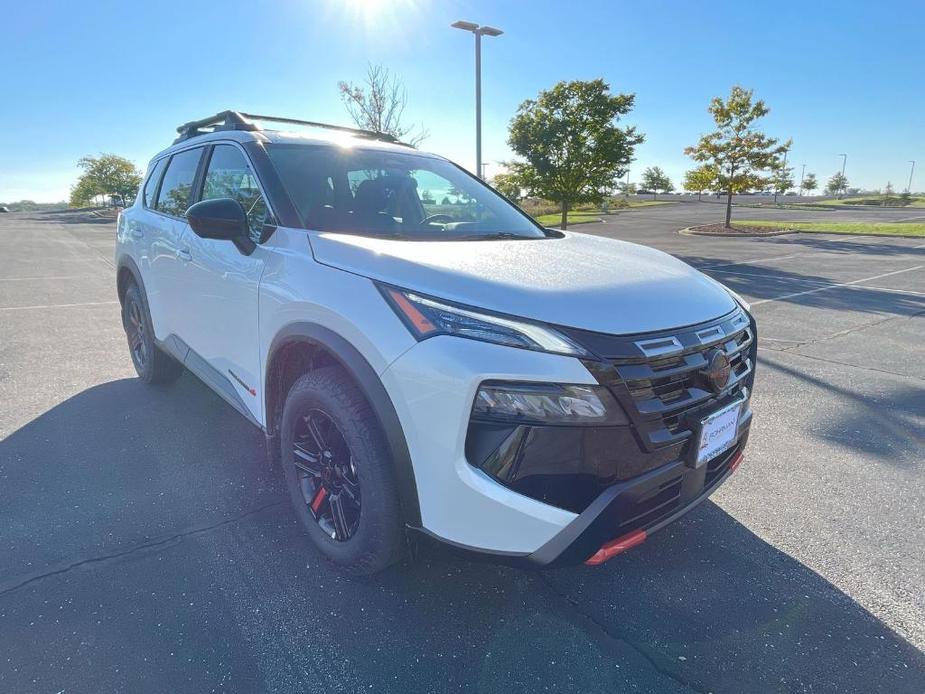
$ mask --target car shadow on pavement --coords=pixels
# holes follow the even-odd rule
[[[847,287],[834,287],[819,291],[813,291],[838,283],[827,277],[773,267],[765,267],[758,263],[750,263],[744,270],[742,266],[724,267],[721,259],[704,256],[678,255],[679,259],[703,271],[739,294],[749,297],[753,301],[772,299],[779,303],[788,303],[804,307],[838,311],[886,314],[908,316],[925,311],[925,296],[908,293],[888,292],[867,288],[860,284]]]
[[[768,691],[921,692],[925,683],[925,656],[824,578],[761,539],[710,501],[687,518],[600,568],[580,567],[542,572],[521,571],[461,562],[426,562],[401,568],[384,583],[393,596],[394,621],[403,621],[412,611],[420,622],[452,625],[449,636],[431,632],[427,642],[451,650],[454,641],[478,650],[471,667],[485,690],[509,691],[524,686],[526,673],[552,690],[597,691],[666,691],[759,692]]]
[[[440,691],[725,692],[802,691],[921,693],[925,687],[925,656],[820,575],[766,542],[711,502],[605,566],[533,571],[425,555],[370,578],[348,578],[320,558],[296,523],[283,491],[280,471],[265,463],[261,435],[203,386],[187,374],[174,386],[152,389],[135,380],[114,381],[85,390],[44,413],[0,442],[0,545],[5,553],[0,576],[0,641],[9,675],[0,688],[26,692],[35,673],[60,675],[68,683],[94,681],[97,692],[117,687],[124,676],[152,691],[200,691],[215,673],[233,670],[242,691],[310,689],[326,682],[330,691]],[[46,651],[32,647],[39,627],[57,646]],[[136,644],[145,644],[145,658],[133,657]],[[43,619],[59,602],[69,608]]]
[[[775,237],[782,240],[776,242],[788,246],[801,246],[813,250],[844,254],[874,256],[913,255],[925,256],[925,249],[914,247],[924,242],[919,237],[906,237],[899,239],[892,237],[880,237],[866,236],[853,239],[849,236],[818,235],[806,234],[794,234],[782,237]],[[874,237],[879,240],[873,241]]]

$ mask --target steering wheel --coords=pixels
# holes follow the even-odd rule
[[[449,215],[445,214],[434,214],[426,217],[420,221],[419,225],[427,225],[433,223],[452,223],[455,221],[454,218]]]

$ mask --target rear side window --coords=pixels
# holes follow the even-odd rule
[[[157,161],[152,169],[144,186],[143,193],[143,204],[147,207],[154,207],[157,185],[163,172],[167,159],[165,158]]]
[[[156,209],[163,213],[179,217],[183,217],[190,204],[192,188],[202,148],[197,148],[176,154],[171,158],[164,175],[157,201]]]
[[[202,200],[221,198],[230,198],[239,202],[246,212],[250,237],[256,244],[262,240],[263,228],[267,218],[268,209],[255,177],[242,153],[233,145],[216,145],[213,150],[203,184]]]

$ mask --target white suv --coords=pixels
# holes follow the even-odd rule
[[[421,541],[524,565],[600,564],[691,509],[721,484],[740,463],[752,416],[749,404],[757,348],[755,324],[742,301],[723,286],[667,254],[624,242],[544,229],[488,186],[445,159],[415,150],[381,134],[228,111],[180,127],[177,142],[154,158],[135,203],[118,218],[117,283],[131,355],[140,378],[152,383],[171,381],[186,367],[265,433],[272,458],[280,461],[298,517],[321,552],[352,573],[381,570]],[[263,129],[257,121],[299,125],[304,134]]]

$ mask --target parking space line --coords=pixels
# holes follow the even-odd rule
[[[925,297],[925,292],[920,292],[911,290],[883,287],[868,285],[856,285],[848,288],[880,291],[890,293],[902,294]]]
[[[57,280],[87,279],[100,277],[96,274],[88,274],[86,275],[52,276],[37,276],[15,277],[4,277],[0,278],[0,282],[11,281],[34,281]]]
[[[829,285],[833,283],[831,281],[812,279],[806,278],[784,277],[773,274],[754,273],[735,271],[723,271],[719,274],[726,275],[731,275],[749,277],[772,279],[789,282],[798,282],[825,285]]]
[[[761,262],[766,262],[797,257],[804,254],[800,253],[790,253],[792,254],[766,258],[757,258],[741,261],[704,266],[696,268],[699,270],[706,270],[714,268],[741,265],[746,265]]]
[[[841,287],[847,287],[878,279],[921,269],[923,266],[919,265],[901,270],[881,274],[848,282],[833,284],[793,293],[787,294],[772,298],[750,302],[753,307],[759,305],[810,294]]]
[[[37,305],[4,307],[0,307],[0,311],[42,310],[46,309],[67,308],[89,306],[98,306],[118,304],[118,301],[115,300],[111,301],[74,303],[64,304]]]

